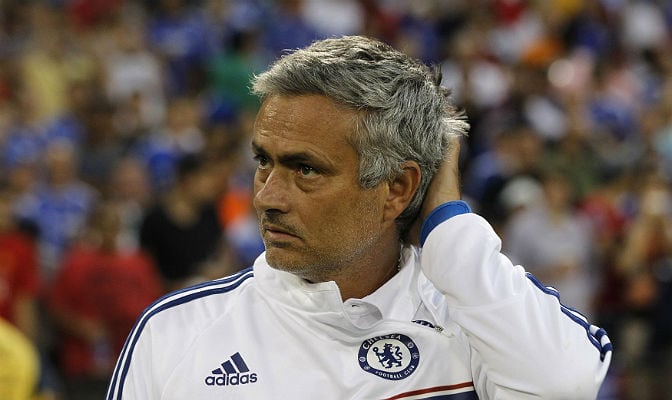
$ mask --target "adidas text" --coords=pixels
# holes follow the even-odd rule
[[[206,385],[211,386],[227,386],[242,385],[257,382],[257,373],[252,373],[250,374],[234,374],[214,376],[206,376],[205,381]]]

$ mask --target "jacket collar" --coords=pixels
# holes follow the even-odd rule
[[[321,319],[325,318],[330,319],[336,318],[342,321],[344,317],[357,327],[366,328],[384,320],[411,321],[421,303],[418,287],[418,278],[420,274],[419,251],[417,247],[405,245],[402,249],[399,272],[373,293],[361,299],[349,299],[342,301],[339,289],[335,282],[310,283],[288,272],[277,270],[269,266],[263,253],[257,259],[254,265],[254,272],[260,288],[265,294],[300,312],[311,314],[313,318]]]

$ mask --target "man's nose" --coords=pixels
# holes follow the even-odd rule
[[[255,209],[259,212],[265,212],[271,210],[276,210],[284,213],[289,211],[289,187],[290,183],[288,177],[283,174],[281,170],[274,169],[263,179],[255,179],[254,187],[255,193],[253,201]]]

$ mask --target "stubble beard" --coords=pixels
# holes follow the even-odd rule
[[[313,283],[329,281],[340,275],[348,268],[356,264],[357,260],[370,252],[377,240],[375,235],[366,235],[361,232],[373,232],[371,222],[363,221],[366,225],[360,226],[359,240],[353,241],[351,245],[344,245],[338,248],[319,249],[312,246],[307,246],[303,248],[296,248],[290,245],[286,246],[269,245],[265,240],[267,261],[272,268],[291,273],[301,278]],[[333,232],[333,236],[340,237],[353,233],[346,233],[339,230]],[[287,252],[286,256],[281,252]]]
[[[276,269],[291,273],[301,278],[313,283],[329,281],[340,274],[347,268],[352,265],[362,251],[358,248],[354,252],[350,249],[343,248],[335,251],[317,251],[313,248],[302,249],[272,248],[267,248],[267,260],[270,266]],[[275,252],[290,251],[299,255],[298,257],[275,255]]]

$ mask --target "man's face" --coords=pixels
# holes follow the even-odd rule
[[[275,268],[288,271],[310,280],[318,281],[328,279],[343,268],[371,256],[381,239],[383,229],[392,225],[383,223],[383,209],[386,193],[383,184],[368,190],[361,189],[358,180],[359,164],[358,155],[347,139],[353,129],[356,112],[338,106],[326,97],[315,95],[297,96],[273,96],[266,99],[258,114],[253,131],[252,145],[258,164],[254,182],[254,202],[269,264]]]

